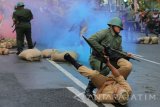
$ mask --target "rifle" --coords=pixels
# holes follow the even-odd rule
[[[14,27],[13,31],[12,32],[14,33],[16,29],[16,26],[14,26],[18,23],[15,21],[14,20],[12,27],[11,25],[12,29]]]
[[[141,61],[133,57],[129,57],[126,53],[110,48],[112,47],[107,46],[103,46],[104,48],[104,52],[106,53],[101,53],[86,39],[88,38],[86,38],[83,36],[82,36],[84,39],[88,44],[96,53],[98,57],[96,58],[105,63],[106,63],[105,56],[107,56],[111,59],[109,60],[117,60],[121,58],[124,58],[128,60],[131,59],[138,61]]]
[[[16,29],[15,27],[12,32],[14,33]],[[15,26],[14,24],[13,26]]]
[[[140,60],[133,57],[130,57],[126,54],[128,53],[121,52],[123,51],[116,50],[108,46],[103,46],[105,50],[105,53],[110,57],[108,58],[117,60],[121,58],[127,59],[128,60],[132,59],[133,60],[139,61],[140,63]]]
[[[16,20],[13,20],[13,25],[11,27],[13,28],[14,27],[13,31],[12,32],[14,33],[16,29],[16,25],[20,24],[20,21]]]
[[[106,61],[105,54],[101,53],[93,46],[92,45],[87,39],[88,38],[85,38],[82,34],[82,36],[84,39],[92,49],[96,52],[99,57],[96,58],[98,59],[104,63],[106,63]]]

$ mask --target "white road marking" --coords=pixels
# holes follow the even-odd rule
[[[143,57],[143,56],[136,54],[134,54],[132,53],[133,56],[138,57]]]
[[[86,86],[86,85],[76,78],[70,73],[66,70],[60,66],[60,65],[53,61],[49,60],[48,61],[57,68],[69,78],[75,83],[83,89],[85,90]]]
[[[134,57],[148,62],[155,64],[160,65],[160,63],[158,62],[157,62],[143,58],[139,57]]]
[[[84,90],[85,90],[87,86],[78,79],[75,77],[70,73],[58,64],[55,62],[48,59],[47,59],[50,63],[58,69],[69,78],[80,87]],[[112,104],[102,104],[106,107],[114,107]],[[112,105],[113,106],[111,106],[111,105]]]
[[[116,107],[114,105],[110,104],[102,104],[106,107]]]
[[[97,105],[95,104],[87,98],[85,97],[84,93],[79,92],[78,90],[73,87],[67,87],[67,89],[76,95],[74,98],[81,102],[82,102],[88,105],[88,107],[97,107]]]

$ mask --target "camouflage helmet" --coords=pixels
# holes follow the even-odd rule
[[[121,30],[123,30],[123,24],[121,19],[117,17],[115,17],[107,24],[110,26],[116,26],[120,27]]]
[[[24,3],[22,2],[18,2],[16,6],[19,7],[24,6]]]

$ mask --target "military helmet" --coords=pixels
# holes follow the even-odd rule
[[[107,24],[110,26],[116,26],[120,27],[121,30],[123,30],[123,26],[122,21],[120,18],[116,17],[115,17]]]
[[[24,6],[24,3],[22,2],[18,2],[16,6],[19,7]]]

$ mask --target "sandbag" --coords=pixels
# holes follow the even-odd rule
[[[3,55],[3,52],[1,47],[0,50],[0,55]]]
[[[55,51],[52,49],[46,49],[42,51],[41,51],[43,59],[44,58],[50,58],[52,53],[52,51]]]
[[[151,37],[151,41],[150,44],[158,44],[158,37]]]
[[[4,54],[3,53],[0,47],[0,55]]]
[[[77,58],[77,54],[74,52],[70,51],[67,51],[63,52],[52,52],[51,56],[51,60],[56,61],[60,61],[64,62],[65,61],[64,56],[67,52],[68,53],[76,60]]]
[[[136,43],[141,44],[143,44],[144,40],[144,39],[145,38],[142,37],[138,38]]]
[[[6,42],[2,42],[4,43],[0,43],[0,48],[6,48]]]
[[[29,61],[40,61],[41,59],[41,52],[37,49],[28,49],[23,51],[19,54],[20,59],[21,58]]]
[[[3,40],[0,40],[0,44],[1,43],[5,42],[5,39],[1,39]]]
[[[15,48],[17,45],[16,40],[12,41],[11,40],[12,48]]]
[[[151,40],[151,38],[149,37],[144,37],[144,42],[142,43],[147,44],[149,44]]]
[[[0,55],[8,55],[9,53],[9,49],[5,48],[0,48]]]
[[[158,44],[158,37],[140,37],[139,39],[138,37],[137,43],[142,44]]]
[[[8,38],[4,38],[4,39],[0,41],[0,46],[1,48],[5,48],[10,49],[16,47],[16,39]]]
[[[16,39],[11,39],[7,41],[10,42],[12,46],[12,48],[13,48],[17,46]]]
[[[2,42],[4,43],[0,43],[0,47],[3,48],[11,49],[13,47],[13,43],[11,42]]]
[[[12,43],[10,42],[6,42],[6,47],[7,49],[11,49],[12,47]]]
[[[4,49],[4,55],[8,55],[9,53],[9,49]]]

